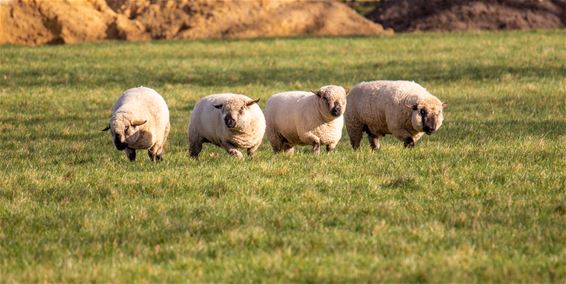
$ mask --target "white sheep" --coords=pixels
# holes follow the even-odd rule
[[[164,152],[164,148],[170,131],[169,112],[168,107],[162,96],[152,89],[144,87],[139,87],[126,90],[118,99],[113,108],[109,124],[103,131],[111,130],[114,144],[118,150],[124,150],[129,160],[134,161],[136,157],[136,149],[148,149],[148,155],[152,161],[161,160]]]
[[[320,145],[325,145],[328,152],[332,152],[341,138],[344,121],[342,114],[346,108],[346,90],[339,86],[330,85],[321,87],[318,91],[309,92],[295,91],[279,93],[274,95],[268,100],[265,110],[267,125],[267,135],[274,152],[294,153],[294,145],[312,145],[315,154],[320,154]]]
[[[344,115],[347,129],[351,144],[354,149],[359,148],[363,133],[366,132],[372,150],[379,149],[379,139],[387,134],[392,134],[404,143],[405,147],[413,147],[425,132],[429,135],[435,133],[443,123],[443,109],[447,109],[447,104],[442,102],[417,83],[408,81],[372,81],[359,83],[352,88],[348,96],[348,107]]]
[[[223,94],[216,94],[207,96],[199,100],[194,109],[191,116],[188,128],[189,151],[190,157],[197,157],[201,151],[203,143],[210,143],[223,148],[231,155],[242,158],[242,153],[236,148],[242,148],[247,149],[248,156],[252,156],[261,144],[265,131],[266,125],[264,115],[257,103],[259,99],[255,100],[243,95],[237,94],[225,93]]]

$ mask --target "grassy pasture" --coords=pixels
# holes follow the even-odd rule
[[[217,41],[177,41],[142,43],[112,42],[31,48],[0,46],[0,148],[3,154],[0,164],[0,282],[172,281],[295,282],[393,281],[398,282],[565,282],[566,278],[566,36],[565,30],[486,33],[424,33],[371,38],[305,38]],[[293,156],[273,155],[266,140],[255,158],[237,161],[216,147],[206,145],[198,161],[188,159],[186,130],[189,114],[198,98],[215,92],[238,92],[261,98],[261,107],[272,93],[287,90],[310,90],[326,84],[353,85],[361,80],[404,79],[417,81],[449,104],[444,125],[436,135],[424,137],[413,150],[404,149],[401,142],[387,136],[380,151],[372,154],[365,139],[361,151],[351,151],[346,131],[335,153],[315,156],[303,147]],[[172,131],[163,163],[151,163],[143,151],[133,164],[114,148],[108,133],[102,133],[114,102],[124,89],[140,85],[154,88],[166,98],[171,111]]]

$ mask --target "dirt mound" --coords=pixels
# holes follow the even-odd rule
[[[360,16],[344,4],[334,1],[268,0],[239,1],[223,0],[186,0],[164,1],[108,0],[0,0],[0,43],[27,44],[70,43],[108,39],[140,40],[159,39],[233,38],[305,35],[367,35],[390,34],[392,30],[385,30],[380,26]]]
[[[386,0],[375,4],[376,8],[368,14],[369,18],[387,28],[391,28],[396,31],[415,31],[422,30],[445,31],[480,30],[547,28],[560,28],[566,26],[566,0]]]

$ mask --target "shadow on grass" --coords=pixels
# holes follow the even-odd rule
[[[383,184],[382,187],[384,189],[393,190],[414,191],[422,189],[422,187],[416,182],[415,178],[409,177],[400,177],[391,180]]]
[[[554,140],[566,134],[566,125],[563,121],[557,120],[529,121],[512,121],[508,120],[500,121],[465,121],[453,121],[448,123],[450,129],[444,129],[444,134],[447,138],[447,142],[454,141],[472,141],[478,144],[487,143],[491,141],[498,142],[503,142],[507,141],[511,142],[529,137],[533,137]]]
[[[566,67],[547,66],[543,67],[526,66],[522,67],[511,67],[502,65],[484,66],[478,66],[472,65],[462,66],[455,62],[447,67],[444,62],[421,62],[392,60],[382,63],[373,63],[341,66],[342,68],[273,67],[237,68],[225,70],[212,70],[208,68],[195,67],[191,70],[175,69],[156,69],[151,67],[137,66],[129,68],[124,67],[92,68],[74,68],[70,70],[52,69],[46,70],[32,69],[8,71],[7,76],[11,80],[0,80],[0,87],[26,87],[57,86],[80,87],[105,86],[112,85],[126,88],[139,85],[160,86],[167,84],[182,84],[195,85],[203,87],[225,87],[254,84],[260,85],[283,84],[292,84],[298,82],[317,82],[324,84],[347,82],[351,85],[363,80],[387,79],[392,80],[437,81],[446,82],[462,80],[499,80],[501,76],[506,75],[522,77],[566,77]]]

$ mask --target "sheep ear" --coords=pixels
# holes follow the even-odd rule
[[[110,129],[110,125],[107,126],[107,127],[101,130],[102,131],[108,131]]]
[[[316,95],[316,96],[321,97],[321,95],[320,90],[312,90],[310,91]]]
[[[442,103],[442,105],[443,109],[447,109],[448,108],[448,104],[446,103]]]
[[[246,103],[246,106],[250,106],[254,104],[254,103],[258,103],[260,101],[259,97],[258,99],[250,101]]]
[[[136,120],[132,122],[131,125],[135,127],[145,124],[148,121],[146,120]]]
[[[405,104],[405,108],[406,107],[413,110],[418,110],[418,104],[415,104],[411,105]]]
[[[218,104],[213,106],[216,107],[214,108],[220,109],[224,106],[222,104]]]
[[[351,90],[351,88],[347,87],[343,87],[345,91],[346,95],[350,95],[349,94]]]

